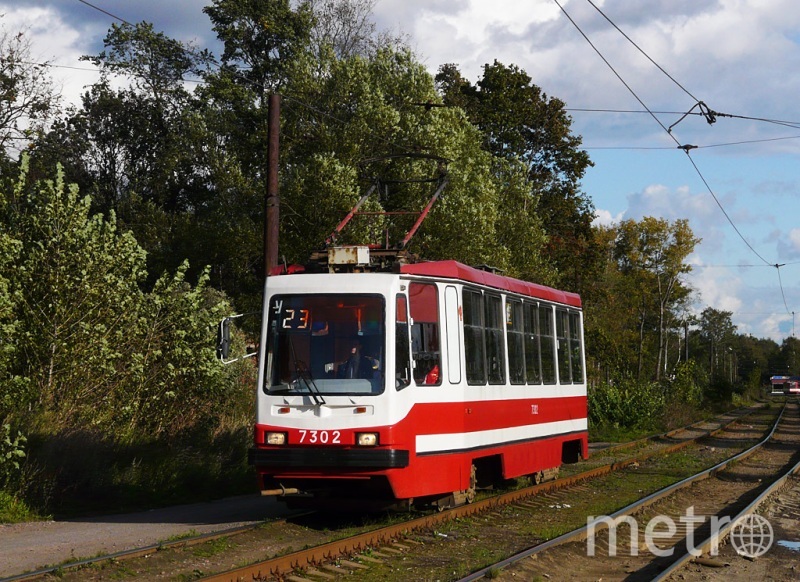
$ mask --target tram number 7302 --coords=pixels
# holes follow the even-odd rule
[[[298,441],[302,444],[341,444],[341,432],[337,430],[336,431],[318,430],[299,430],[300,440]]]

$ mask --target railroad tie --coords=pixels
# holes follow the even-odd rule
[[[340,559],[339,563],[348,568],[356,570],[360,569],[361,570],[366,570],[370,567],[345,559]]]
[[[306,576],[307,575],[325,579],[328,580],[335,580],[337,577],[331,574],[326,573],[315,569],[309,569],[305,571]]]

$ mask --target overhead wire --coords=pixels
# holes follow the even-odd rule
[[[673,111],[654,111],[628,109],[591,108],[569,107],[565,107],[564,110],[569,112],[612,113],[647,114],[655,113],[657,114],[680,115],[705,116],[701,113],[696,113],[690,110],[689,112]],[[800,121],[791,121],[726,113],[710,110],[716,117],[722,117],[765,122],[795,128],[800,128]]]
[[[762,121],[794,128],[800,128],[800,124],[765,118],[758,118],[717,112],[711,109],[702,101],[697,98],[653,59],[591,0],[586,0],[597,12],[657,68],[677,86],[696,102],[689,111],[683,113],[681,118],[667,128],[616,70],[571,17],[558,0],[554,0],[562,12],[619,80],[663,130],[675,141],[677,148],[683,150],[692,165],[726,219],[747,247],[767,266],[774,266],[777,270],[785,307],[789,313],[780,275],[780,265],[776,264],[772,265],[751,245],[739,230],[715,194],[690,154],[690,150],[702,147],[720,147],[724,145],[736,145],[766,141],[776,141],[782,139],[793,139],[797,137],[788,137],[717,144],[706,146],[696,146],[680,143],[671,133],[672,128],[689,115],[703,115],[710,124],[714,123],[718,116]],[[133,26],[129,21],[85,0],[76,0],[91,8],[128,25]],[[300,105],[342,123],[342,121],[302,101],[286,96]],[[40,65],[79,70],[94,70],[46,63]],[[696,108],[701,109],[699,114],[692,112]],[[659,148],[630,148],[634,149],[661,149]],[[194,80],[184,80],[188,82],[203,82]]]
[[[728,214],[690,154],[690,150],[698,147],[688,144],[682,144],[676,139],[671,130],[677,123],[667,128],[621,76],[570,15],[558,0],[553,0],[564,15],[625,87],[656,122],[669,136],[677,144],[677,148],[683,150],[701,180],[730,225],[752,253],[756,256],[767,266],[774,266],[778,272],[779,284],[787,313],[791,313],[785,300],[785,295],[780,274],[780,264],[772,264],[757,251],[744,236]],[[586,0],[592,6],[641,52],[660,70],[693,99],[697,102],[683,117],[687,116],[696,107],[700,107],[709,124],[715,121],[714,112],[707,108],[704,103],[698,100],[651,58],[610,20],[604,13],[597,8],[591,0]]]
[[[122,22],[131,26],[134,25],[124,19],[109,12],[104,9],[97,6],[85,0],[76,0],[79,2],[87,6],[104,14]]]
[[[610,24],[643,55],[666,76],[696,102],[699,103],[703,103],[690,92],[653,59],[636,43],[622,30],[591,0],[586,1]]]
[[[703,149],[723,147],[778,141],[800,139],[800,135],[795,136],[788,136],[773,138],[768,138],[753,140],[745,140],[734,142],[728,142],[716,144],[698,145],[690,149]],[[671,146],[586,146],[581,145],[582,149],[589,150],[667,150],[671,151],[675,149]]]

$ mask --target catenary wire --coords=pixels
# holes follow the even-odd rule
[[[103,9],[85,0],[76,0],[79,2],[87,6],[104,14],[122,22],[131,26],[134,26],[130,22]]]
[[[770,264],[753,247],[745,238],[736,226],[714,193],[707,181],[690,155],[689,150],[698,146],[683,146],[671,134],[672,125],[667,129],[656,116],[645,104],[583,32],[558,1],[554,0],[564,14],[628,90],[647,111],[660,126],[673,138],[679,149],[683,149],[693,166],[725,217],[749,249],[767,265]],[[599,13],[621,34],[655,66],[681,89],[701,106],[701,114],[705,115],[709,123],[714,123],[708,115],[718,113],[709,109],[707,114],[702,111],[702,102],[698,99],[656,62],[623,31],[601,10],[590,0],[586,1]],[[133,26],[130,22],[108,11],[85,0],[77,0],[81,3],[104,14],[129,25]],[[780,274],[780,265],[775,264],[781,284],[781,291],[787,311],[789,311],[786,302]],[[761,118],[761,121],[794,127],[794,124]],[[319,113],[326,114],[299,100],[290,98],[298,104],[315,110]],[[722,145],[736,145],[747,142],[730,143],[704,147],[718,147]],[[729,114],[719,114],[729,117],[748,119],[744,116],[737,116]],[[691,111],[684,113],[684,117],[693,113]]]
[[[700,103],[700,100],[698,99],[654,60],[635,42],[623,31],[591,0],[586,1],[607,21],[646,58],[690,97],[696,102]]]
[[[716,196],[705,178],[692,158],[689,152],[692,146],[683,145],[677,140],[671,132],[646,105],[643,101],[630,86],[621,76],[583,31],[569,14],[558,0],[554,0],[562,12],[614,74],[623,84],[634,97],[658,124],[670,137],[677,145],[678,148],[683,150],[689,159],[692,165],[725,217],[740,237],[755,255],[766,264],[771,264],[760,255],[744,237],[732,220]]]
[[[698,175],[715,202],[731,226],[740,238],[751,251],[756,256],[767,265],[771,265],[750,243],[743,235],[731,218],[719,200],[690,154],[690,150],[697,147],[686,144],[681,144],[673,135],[671,130],[677,123],[667,128],[649,108],[604,56],[573,19],[558,0],[553,0],[565,16],[625,87],[650,115],[666,132],[677,145],[678,149],[682,149]],[[773,265],[778,271],[778,279],[782,296],[787,313],[792,313],[786,304],[785,295],[780,274],[780,264]],[[701,112],[704,104],[696,99],[697,105],[701,105]],[[708,115],[706,117],[709,123],[714,123]],[[613,27],[620,29],[612,22]],[[691,110],[684,115],[685,118]],[[714,113],[709,111],[710,116]],[[587,0],[590,4],[592,0]]]

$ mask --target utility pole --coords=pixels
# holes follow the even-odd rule
[[[267,186],[265,200],[264,238],[264,277],[269,276],[272,268],[278,265],[279,217],[279,203],[278,182],[280,115],[280,94],[270,94],[268,102],[268,138],[267,161]]]

